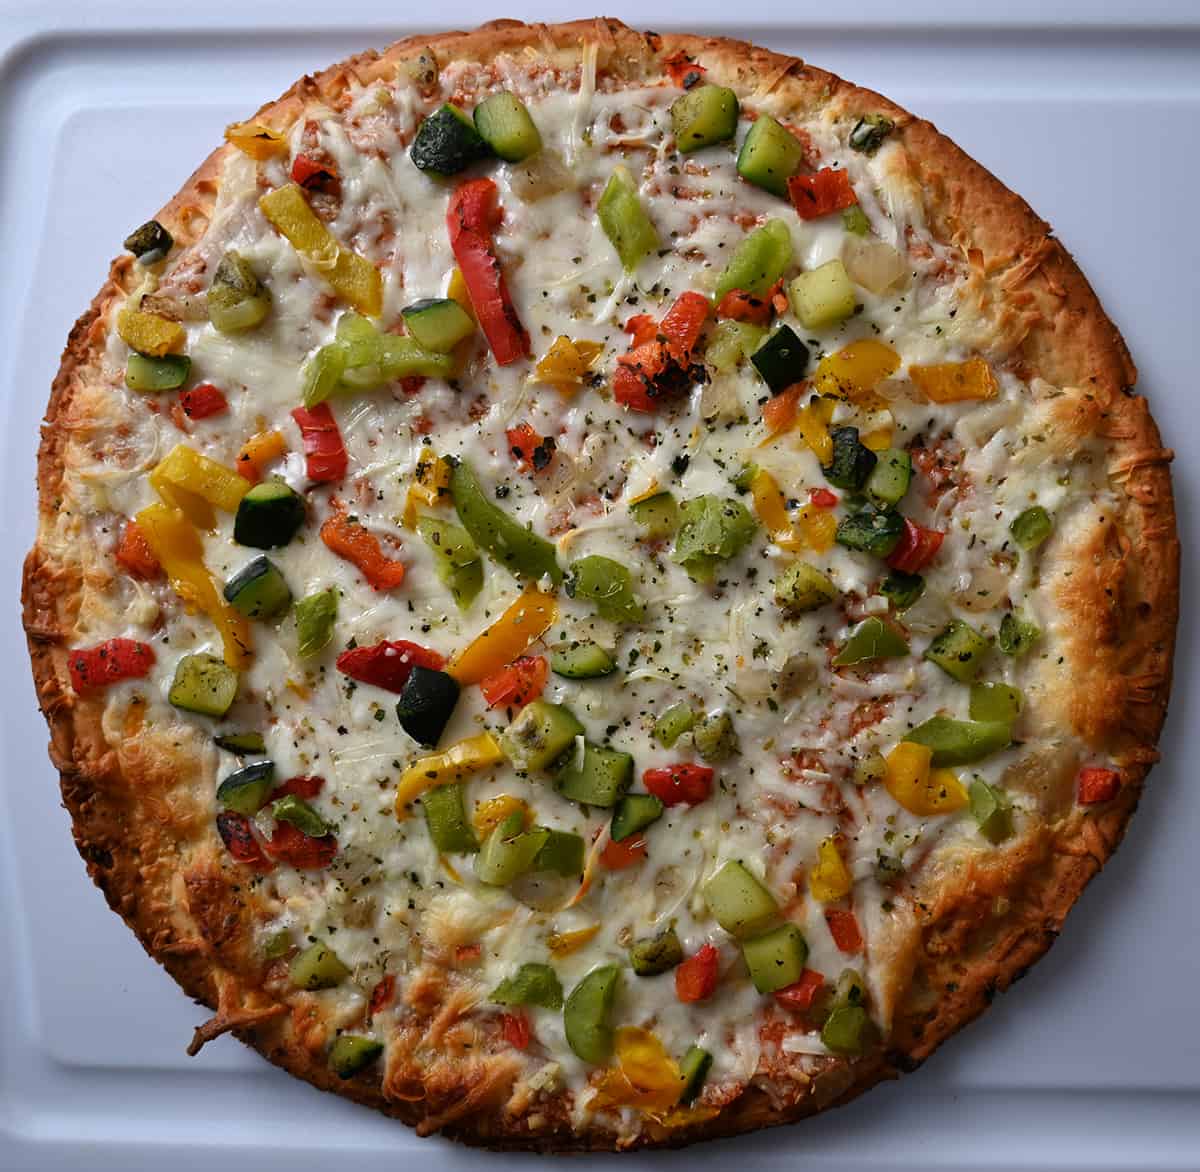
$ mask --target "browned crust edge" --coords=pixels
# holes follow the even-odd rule
[[[1080,892],[1120,842],[1155,753],[1169,691],[1178,595],[1179,551],[1166,453],[1144,399],[1129,393],[1136,374],[1124,344],[1071,257],[1028,205],[937,131],[887,100],[792,58],[724,38],[642,35],[609,18],[551,26],[498,21],[471,32],[407,39],[378,54],[369,51],[300,82],[256,115],[276,125],[287,125],[311,99],[340,94],[349,76],[369,81],[427,45],[449,58],[482,60],[524,48],[563,55],[591,42],[614,69],[630,72],[681,51],[704,62],[713,76],[765,94],[774,91],[801,108],[831,101],[847,113],[885,110],[896,119],[939,238],[962,246],[1001,301],[1021,304],[1030,323],[1018,351],[1027,364],[1053,384],[1085,388],[1092,408],[1084,424],[1108,442],[1110,477],[1126,491],[1113,565],[1094,591],[1069,599],[1084,634],[1078,649],[1083,667],[1111,684],[1105,717],[1091,727],[1095,748],[1114,754],[1124,767],[1121,795],[1097,814],[1073,810],[990,873],[976,874],[926,914],[909,995],[898,1011],[890,1051],[824,1073],[797,1103],[779,1110],[767,1088],[752,1086],[711,1121],[675,1133],[645,1133],[636,1146],[673,1146],[792,1121],[854,1097],[881,1079],[918,1065],[947,1037],[973,1018],[1047,950]],[[39,701],[51,730],[50,752],[87,869],[112,906],[190,996],[216,1009],[227,975],[172,893],[171,850],[142,825],[100,725],[100,705],[75,697],[67,681],[66,655],[81,585],[77,571],[54,561],[40,540],[25,561],[23,591],[24,619]],[[123,288],[128,259],[115,261],[109,280],[71,332],[51,394],[39,455],[38,480],[42,526],[54,515],[63,472],[64,421],[102,343],[106,313]],[[343,1083],[277,1027],[234,1028],[234,1032],[292,1074],[418,1125],[424,1113],[419,1104],[395,1104],[364,1079]],[[604,1129],[583,1135],[498,1129],[471,1116],[443,1130],[454,1138],[495,1148],[609,1149],[616,1138]],[[185,244],[202,234],[224,146],[213,153],[159,215]],[[995,892],[1002,889],[1009,903],[1003,915],[993,914]],[[279,1012],[264,995],[257,1007],[267,1018]]]

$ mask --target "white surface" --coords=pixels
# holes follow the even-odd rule
[[[47,760],[15,607],[20,561],[33,536],[35,434],[65,334],[98,287],[123,235],[167,199],[232,122],[309,70],[420,27],[381,19],[381,4],[292,2],[286,33],[259,6],[210,0],[202,8],[127,2],[75,14],[69,0],[25,6],[0,1],[0,400],[4,413],[0,547],[8,620],[0,629],[0,648],[11,673],[0,722],[0,1170],[39,1172],[66,1169],[300,1169],[333,1163],[365,1172],[414,1156],[454,1171],[490,1157],[414,1137],[404,1128],[289,1079],[228,1038],[188,1060],[182,1049],[204,1016],[146,956],[85,877]],[[1177,678],[1163,754],[1125,846],[1072,913],[1064,937],[1029,977],[921,1070],[847,1108],[793,1129],[636,1161],[710,1167],[731,1158],[756,1165],[824,1169],[1035,1168],[1200,1168],[1200,1030],[1195,1009],[1200,963],[1194,865],[1200,808],[1193,763],[1200,757],[1200,701],[1190,669],[1200,651],[1193,615],[1181,624]],[[690,5],[692,30],[742,35],[833,69],[926,115],[1031,202],[1074,252],[1129,342],[1163,432],[1181,453],[1174,474],[1185,544],[1185,595],[1193,582],[1197,279],[1200,251],[1194,208],[1200,146],[1200,13],[1185,3],[1108,4],[1102,23],[1072,24],[1084,5],[1016,0],[997,27],[994,5],[948,16],[944,6],[859,0],[845,14],[826,6],[805,26],[769,22],[730,25],[718,0]],[[660,5],[604,7],[643,27],[685,27]],[[523,8],[525,18],[566,18],[563,8],[543,2]],[[469,0],[454,11],[462,27],[489,15]]]

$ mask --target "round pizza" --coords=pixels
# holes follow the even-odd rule
[[[38,540],[26,563],[23,605],[37,688],[80,853],[110,903],[189,995],[213,1009],[190,1049],[231,1031],[290,1073],[432,1132],[494,1147],[556,1149],[667,1146],[798,1120],[917,1065],[1047,950],[1075,899],[1118,844],[1153,759],[1168,695],[1178,592],[1178,554],[1168,461],[1124,344],[1072,259],[1029,207],[922,119],[803,61],[725,39],[642,33],[599,19],[550,27],[505,22],[365,53],[301,82],[236,126],[158,215],[135,230],[68,342],[42,434]]]

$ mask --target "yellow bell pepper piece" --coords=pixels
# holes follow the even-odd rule
[[[264,467],[288,452],[288,445],[283,433],[277,430],[269,430],[256,433],[244,442],[237,454],[236,467],[239,476],[250,484],[256,484],[261,482]]]
[[[826,903],[841,899],[850,893],[853,885],[853,878],[840,852],[836,836],[830,836],[821,842],[818,849],[818,862],[809,874],[809,889],[814,899]]]
[[[173,588],[187,607],[195,608],[210,616],[222,637],[225,663],[230,667],[240,669],[248,664],[252,647],[252,640],[248,621],[225,602],[203,562],[203,549],[198,533],[182,512],[164,503],[154,503],[139,512],[135,520],[169,579]]]
[[[654,1033],[641,1027],[627,1026],[616,1029],[614,1041],[615,1066],[604,1069],[597,1081],[597,1102],[603,1105],[633,1107],[648,1111],[665,1112],[676,1106],[683,1087],[683,1077],[677,1064]]]
[[[408,817],[407,807],[426,790],[460,780],[471,773],[481,771],[503,760],[503,753],[498,743],[490,734],[485,732],[456,743],[440,753],[421,758],[405,769],[400,778],[395,801],[395,813],[402,820]]]
[[[875,339],[860,339],[821,360],[813,377],[813,389],[820,395],[849,400],[861,406],[873,407],[875,403],[883,401],[871,392],[877,384],[894,373],[900,367],[900,357],[893,348]]]
[[[865,447],[877,453],[891,447],[894,429],[890,424],[875,429],[860,436],[861,441]]]
[[[521,812],[527,827],[531,821],[531,811],[525,802],[515,796],[505,793],[484,801],[477,807],[472,820],[476,832],[481,840],[486,838],[496,826],[513,813]]]
[[[189,522],[200,530],[210,531],[215,528],[216,520],[214,509],[208,501],[196,494],[171,483],[160,470],[163,466],[161,461],[149,474],[148,480],[163,502],[183,513]]]
[[[832,510],[817,508],[811,504],[803,507],[800,512],[796,527],[799,536],[807,547],[818,553],[823,553],[831,549],[834,543],[837,526],[837,520]]]
[[[529,587],[507,608],[500,618],[483,631],[470,645],[447,666],[446,671],[463,686],[475,684],[515,659],[549,628],[557,616],[557,604],[554,596]]]
[[[919,816],[941,815],[954,812],[968,803],[968,793],[951,770],[943,768],[931,769],[932,751],[929,747],[903,741],[885,757],[884,785],[893,798],[908,811]]]
[[[261,197],[258,202],[263,213],[297,251],[312,263],[321,277],[345,300],[364,315],[376,317],[382,310],[382,278],[378,269],[365,258],[342,246],[312,210],[297,184],[290,183]]]
[[[257,123],[235,123],[227,127],[224,134],[225,139],[251,158],[261,161],[286,152],[288,147],[285,137],[280,133],[264,125]]]
[[[451,468],[443,459],[430,459],[419,462],[416,471],[416,482],[408,488],[401,522],[408,529],[415,529],[419,511],[422,506],[432,507],[438,504],[447,496],[449,487]]]
[[[784,550],[795,551],[803,550],[803,542],[795,535],[787,508],[786,500],[774,477],[767,470],[759,469],[753,477],[750,488],[756,514],[771,535],[772,541]]]
[[[186,340],[186,331],[179,323],[157,315],[139,310],[125,308],[118,313],[116,324],[118,335],[132,350],[158,358],[182,348]]]
[[[547,948],[554,957],[561,957],[569,955],[579,950],[599,933],[601,925],[598,923],[585,928],[559,933],[551,933],[547,938]]]
[[[804,442],[813,452],[822,466],[830,465],[832,459],[832,439],[828,429],[835,407],[833,400],[819,397],[809,404],[798,409],[795,426]]]
[[[199,497],[224,512],[236,512],[240,501],[250,489],[251,483],[232,469],[197,452],[185,444],[179,444],[154,468],[154,473],[161,481]]]
[[[977,356],[960,363],[948,363],[920,366],[909,366],[908,373],[911,380],[930,401],[940,403],[991,399],[998,393],[999,385],[993,372],[985,360]]]
[[[452,270],[448,285],[447,297],[460,305],[472,320],[478,324],[463,273],[457,266]]]
[[[564,395],[572,394],[582,385],[584,377],[603,350],[603,345],[589,340],[574,341],[568,335],[560,335],[554,341],[545,355],[536,364],[533,381],[552,386]]]

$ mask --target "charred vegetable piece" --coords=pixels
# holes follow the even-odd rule
[[[510,92],[500,92],[487,98],[474,109],[474,126],[481,138],[498,157],[508,162],[520,162],[538,153],[543,145],[539,131],[523,102]]]
[[[403,309],[401,313],[407,330],[420,346],[437,353],[448,353],[460,342],[475,332],[475,323],[458,302],[448,298],[421,300]]]
[[[793,258],[793,245],[791,231],[782,219],[770,219],[750,233],[739,245],[718,279],[714,292],[714,299],[718,304],[727,293],[740,289],[754,296],[764,296],[785,273]]]
[[[150,220],[140,226],[127,236],[123,242],[125,249],[132,253],[145,264],[150,264],[164,258],[173,246],[174,242],[172,235],[158,220]]]
[[[558,977],[553,968],[548,965],[535,963],[524,963],[514,975],[503,980],[490,995],[491,1002],[506,1005],[533,1005],[552,1010],[562,1009],[563,1003],[563,990]]]
[[[605,677],[613,673],[617,666],[611,655],[596,643],[581,641],[568,644],[553,651],[550,660],[551,669],[557,675],[570,679],[589,679]]]
[[[539,827],[525,832],[523,814],[518,811],[505,818],[490,834],[476,857],[475,872],[479,881],[492,886],[507,886],[520,876],[532,869],[536,857],[548,838],[550,831]]]
[[[874,616],[866,619],[855,628],[838,654],[832,661],[834,666],[846,666],[879,659],[903,656],[909,653],[908,643],[897,630],[879,618]]]
[[[879,593],[889,600],[897,611],[902,611],[913,605],[924,592],[925,580],[919,574],[908,574],[901,571],[893,571],[888,575],[880,586]]]
[[[573,562],[566,583],[566,590],[569,596],[591,600],[600,616],[614,622],[641,623],[645,616],[644,604],[634,594],[631,574],[628,568],[613,559],[599,555],[589,555]]]
[[[894,123],[885,116],[878,114],[867,114],[859,119],[851,131],[848,141],[851,148],[862,153],[873,155],[887,138],[894,128]]]
[[[626,794],[617,802],[610,826],[610,838],[616,842],[621,842],[645,829],[660,818],[665,810],[661,800],[649,794]]]
[[[703,886],[703,896],[707,907],[722,928],[739,939],[755,936],[769,927],[779,914],[778,904],[766,887],[737,860],[729,860]]]
[[[778,327],[751,356],[751,362],[773,394],[777,394],[803,379],[809,363],[809,350],[791,327],[785,324]]]
[[[832,462],[821,470],[834,486],[853,491],[862,489],[876,468],[878,457],[860,441],[858,428],[847,426],[831,429],[830,434],[832,442]]]
[[[907,741],[926,746],[932,750],[932,766],[937,767],[971,764],[1007,747],[1011,742],[1011,725],[1005,722],[963,721],[936,715],[906,734]]]
[[[155,358],[135,352],[129,354],[126,361],[125,384],[130,390],[141,392],[155,392],[176,389],[184,385],[190,375],[191,359],[184,355],[170,354]]]
[[[714,85],[700,85],[686,92],[672,103],[670,111],[677,147],[681,153],[686,153],[732,139],[736,133],[739,109],[738,99],[732,90]]]
[[[311,991],[335,987],[350,975],[350,970],[331,948],[318,941],[312,944],[293,959],[289,971],[290,980],[295,987]]]
[[[653,976],[669,971],[681,963],[683,959],[682,945],[673,926],[655,936],[635,941],[629,950],[630,964],[636,975],[643,976]]]
[[[698,754],[707,762],[716,762],[728,759],[737,753],[739,748],[738,740],[732,719],[727,712],[720,711],[704,715],[692,730],[693,743]]]
[[[972,720],[979,721],[1014,722],[1022,711],[1024,699],[1020,689],[1001,683],[975,683],[971,685],[969,715]]]
[[[502,749],[516,768],[521,771],[545,770],[552,766],[574,743],[576,738],[584,734],[584,727],[566,707],[538,699],[526,705],[499,738]]]
[[[835,537],[837,543],[847,548],[874,554],[880,557],[887,557],[899,543],[904,531],[904,522],[901,516],[890,509],[881,509],[868,502],[860,509],[842,519],[837,526]]]
[[[1010,531],[1018,545],[1025,550],[1031,550],[1043,543],[1050,535],[1053,530],[1053,522],[1048,512],[1042,506],[1034,506],[1025,510],[1014,519],[1010,526]]]
[[[564,1006],[564,1025],[567,1042],[574,1053],[584,1061],[598,1065],[607,1061],[612,1052],[614,1032],[610,1023],[610,1017],[620,984],[620,969],[615,965],[606,965],[592,970],[573,989]]]
[[[619,165],[614,168],[597,205],[597,213],[602,227],[627,272],[634,272],[643,260],[659,249],[660,243],[658,233],[640,200],[636,183],[626,167]]]
[[[336,1038],[329,1052],[329,1067],[341,1079],[349,1079],[378,1060],[384,1051],[383,1043],[367,1037],[343,1034]]]
[[[807,943],[799,928],[794,923],[786,923],[766,933],[743,941],[742,947],[743,955],[756,990],[761,993],[771,993],[799,981],[804,968],[808,953]]]
[[[835,325],[853,314],[857,304],[857,293],[841,259],[833,259],[811,271],[800,274],[790,282],[789,297],[793,311],[806,329],[818,331]]]
[[[968,787],[970,811],[978,826],[981,834],[993,844],[997,844],[1011,836],[1013,830],[1011,807],[1002,792],[977,777]]]
[[[253,763],[235,771],[223,780],[218,787],[216,795],[218,801],[226,808],[247,816],[252,816],[265,805],[273,787],[275,767],[273,761],[262,761]]]
[[[964,683],[971,683],[979,674],[985,657],[991,646],[990,641],[968,624],[960,620],[953,620],[931,642],[925,653],[925,658],[936,664],[954,679]]]
[[[238,506],[234,526],[234,539],[238,544],[255,548],[269,549],[287,545],[303,525],[306,517],[303,499],[283,481],[267,481],[252,487],[243,497]]]
[[[774,589],[775,601],[781,608],[791,614],[798,615],[815,610],[831,602],[837,597],[838,591],[830,579],[815,567],[806,562],[793,562],[777,577]]]
[[[777,121],[761,113],[749,130],[738,154],[737,169],[740,175],[749,182],[782,198],[788,198],[787,181],[800,167],[803,161],[804,149],[801,143]]]
[[[225,253],[218,265],[207,294],[207,303],[210,320],[221,333],[241,333],[262,324],[271,309],[271,294],[258,278],[250,262],[231,249]]]
[[[239,755],[252,755],[265,753],[266,749],[263,735],[259,732],[217,734],[213,739],[218,747]]]
[[[614,806],[628,788],[632,780],[633,759],[630,754],[585,742],[581,762],[576,759],[577,754],[568,754],[564,764],[557,775],[556,786],[564,798],[588,805],[607,808]]]
[[[668,492],[661,492],[631,504],[629,508],[630,515],[642,531],[641,536],[648,540],[664,540],[673,536],[679,527],[679,506],[672,494]]]
[[[713,1061],[711,1053],[698,1046],[691,1046],[679,1064],[683,1085],[679,1100],[680,1105],[690,1105],[699,1094],[707,1077]]]
[[[755,520],[747,508],[739,501],[707,494],[684,501],[680,507],[680,526],[676,535],[672,557],[695,580],[705,582],[712,580],[721,564],[739,554],[751,540],[757,528]]]
[[[426,790],[421,799],[424,816],[430,837],[439,853],[476,853],[479,849],[479,844],[465,811],[462,783],[455,782]]]
[[[656,721],[653,730],[655,739],[664,747],[672,748],[681,735],[693,729],[697,718],[695,712],[686,704],[681,702],[668,707]]]
[[[419,744],[427,748],[436,747],[452,715],[460,694],[460,684],[446,672],[418,665],[413,668],[404,685],[396,706],[396,714],[403,729]]]
[[[299,654],[303,658],[311,657],[326,647],[331,639],[337,612],[338,595],[336,589],[331,588],[311,594],[297,602],[294,611],[297,633]]]
[[[542,827],[547,830],[547,837],[535,858],[532,867],[533,871],[552,871],[565,876],[578,876],[583,873],[585,860],[585,843],[581,836],[575,833]]]
[[[1036,625],[1013,612],[1004,616],[999,629],[998,644],[1002,652],[1015,658],[1023,656],[1040,637],[1041,631]]]
[[[293,793],[289,793],[274,801],[271,809],[272,815],[277,821],[286,822],[294,826],[304,834],[312,838],[320,838],[330,833],[330,827],[320,815],[307,801]]]
[[[878,504],[885,506],[896,506],[907,493],[912,477],[912,463],[910,454],[904,449],[888,448],[878,453],[877,459],[865,483],[866,494]]]
[[[263,555],[252,561],[230,579],[224,588],[224,597],[234,608],[250,619],[270,619],[283,612],[291,604],[292,596],[280,570]]]
[[[457,106],[451,103],[446,103],[422,121],[409,152],[413,164],[419,169],[439,177],[454,175],[490,153],[488,145],[481,136],[471,118]]]
[[[177,666],[168,699],[173,706],[182,710],[214,717],[223,717],[232,705],[237,693],[239,681],[238,673],[216,657],[201,653],[182,656]]]
[[[417,522],[417,530],[434,555],[435,569],[439,579],[450,591],[459,609],[467,609],[482,590],[484,577],[482,560],[477,547],[466,530],[453,522],[430,516],[421,516]]]

